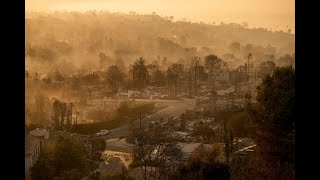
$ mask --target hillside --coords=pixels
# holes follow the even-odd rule
[[[137,58],[143,56],[149,61],[166,59],[170,62],[184,61],[195,55],[202,57],[210,53],[216,54],[227,59],[226,61],[242,63],[249,52],[252,52],[254,59],[258,61],[267,60],[272,54],[275,60],[286,54],[290,55],[294,54],[294,35],[282,32],[272,32],[265,29],[249,29],[244,26],[237,24],[227,24],[211,25],[203,23],[194,23],[183,21],[174,21],[174,17],[161,17],[155,14],[149,15],[142,15],[134,13],[126,14],[102,12],[89,11],[85,13],[56,11],[52,13],[39,13],[32,12],[26,13],[26,59],[27,69],[32,69],[45,73],[45,71],[56,69],[63,69],[67,73],[84,66],[87,68],[98,68],[100,65],[101,53],[103,53],[108,64],[115,64],[118,59],[123,59],[127,66]]]

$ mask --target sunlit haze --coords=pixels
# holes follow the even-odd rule
[[[106,10],[112,12],[120,12],[127,13],[131,11],[134,11],[138,13],[149,14],[153,12],[165,16],[174,16],[176,21],[184,19],[194,22],[200,22],[221,24],[219,22],[230,23],[239,23],[248,22],[250,28],[265,28],[272,29],[272,31],[292,29],[293,34],[295,31],[295,4],[294,0],[264,0],[266,1],[258,0],[204,0],[190,1],[176,0],[172,1],[166,0],[96,0],[57,0],[53,1],[47,0],[26,0],[26,11],[42,11],[59,10],[76,11],[99,10]]]

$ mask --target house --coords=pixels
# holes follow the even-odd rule
[[[30,175],[30,168],[37,162],[41,149],[41,143],[40,139],[37,138],[33,136],[29,135],[25,135],[25,175],[26,179],[31,179]]]

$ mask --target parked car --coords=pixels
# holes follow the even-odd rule
[[[98,136],[102,136],[106,135],[110,133],[110,131],[106,130],[102,130],[99,132],[95,134]]]

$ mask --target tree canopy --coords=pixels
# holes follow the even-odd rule
[[[110,66],[107,71],[107,81],[113,90],[116,91],[118,88],[119,84],[123,81],[124,77],[124,76],[122,72],[119,67],[115,65],[116,66]]]
[[[295,106],[295,70],[291,67],[277,67],[272,75],[267,75],[263,80],[262,84],[257,87],[258,93],[256,99],[257,103],[248,107],[249,116],[254,125],[253,130],[254,137],[258,147],[259,153],[266,162],[270,163],[270,167],[290,168],[293,171],[295,160]],[[268,169],[268,173],[273,170]]]

